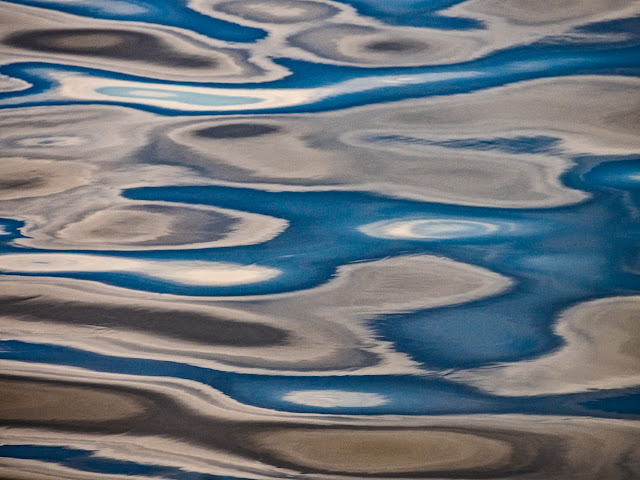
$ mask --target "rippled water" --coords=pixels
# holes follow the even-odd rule
[[[640,479],[640,3],[630,0],[340,0],[10,0],[0,4],[0,333],[0,478],[16,480],[163,478],[177,480],[395,478]]]

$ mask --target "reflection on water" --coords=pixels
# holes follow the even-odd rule
[[[640,42],[637,1],[413,0],[164,0],[8,0],[0,4],[0,320],[0,477],[10,479],[164,479],[403,478],[633,479],[640,477],[640,227]]]

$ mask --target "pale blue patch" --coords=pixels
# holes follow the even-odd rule
[[[101,94],[116,97],[122,97],[139,99],[141,98],[148,99],[167,100],[181,103],[189,105],[218,107],[221,106],[228,106],[252,104],[260,103],[264,100],[254,97],[223,95],[208,94],[160,89],[123,87],[101,87],[95,91]]]

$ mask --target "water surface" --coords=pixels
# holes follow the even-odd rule
[[[2,55],[0,64],[0,477],[10,479],[307,479],[394,478],[634,479],[640,477],[640,71],[639,3],[631,0],[540,2],[517,0],[278,0],[11,0],[0,3]]]

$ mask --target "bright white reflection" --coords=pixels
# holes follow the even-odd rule
[[[254,89],[201,87],[160,83],[127,81],[82,75],[72,75],[59,76],[53,75],[60,84],[60,95],[76,100],[105,101],[109,102],[120,101],[142,105],[186,111],[237,110],[257,110],[267,108],[276,108],[309,103],[327,95],[327,89],[320,88],[302,89]]]
[[[373,407],[389,403],[388,398],[376,393],[358,392],[335,390],[303,390],[301,391],[294,391],[289,393],[283,397],[284,400],[293,403],[310,406],[327,408],[336,407]]]
[[[393,221],[382,221],[362,226],[358,229],[367,235],[378,238],[401,239],[450,239],[476,237],[493,234],[503,229],[500,225],[476,221],[460,220],[438,219],[431,219],[427,220]]]
[[[269,280],[279,275],[280,271],[276,269],[252,265],[248,266],[221,262],[191,261],[154,261],[93,255],[49,253],[45,254],[12,254],[0,256],[0,271],[20,273],[113,272],[131,273],[160,279],[181,284],[199,286],[229,286],[255,283]]]

